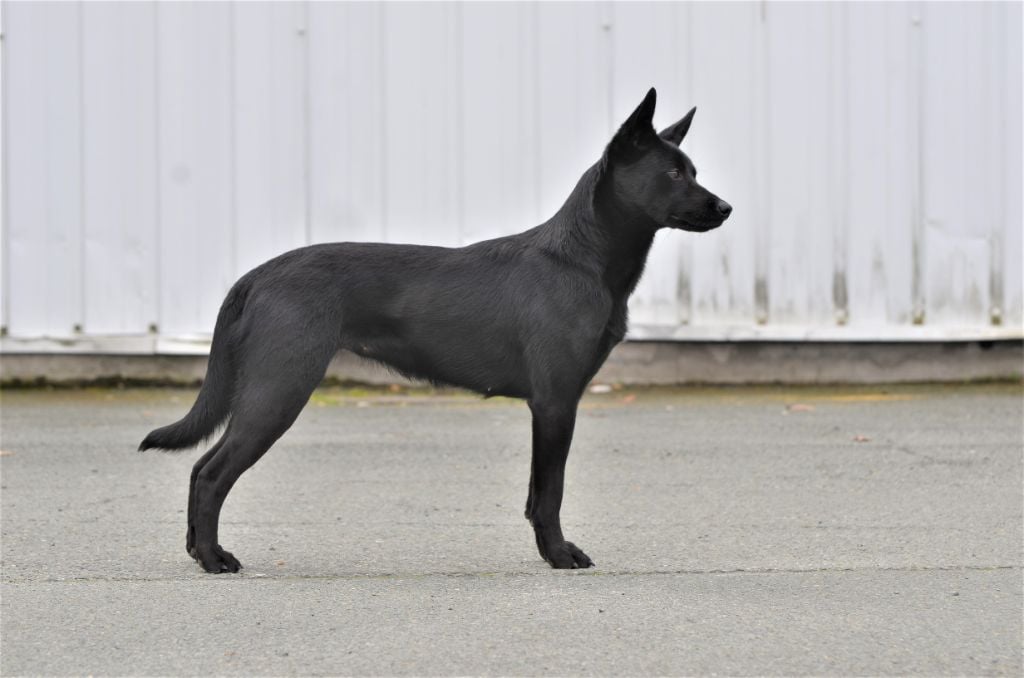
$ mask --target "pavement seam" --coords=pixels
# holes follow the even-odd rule
[[[885,572],[984,572],[1021,570],[1023,565],[1000,565],[984,566],[962,565],[938,565],[940,566],[876,567],[777,568],[697,569],[631,571],[569,570],[555,573],[549,570],[533,571],[483,572],[369,573],[359,573],[324,575],[242,573],[235,576],[218,576],[217,581],[263,580],[270,581],[319,581],[380,580],[442,578],[502,578],[556,576],[617,577],[628,576],[671,576],[690,575],[697,576],[799,574]],[[152,578],[119,576],[103,577],[78,577],[35,579],[3,579],[4,585],[60,583],[141,582],[149,583],[156,582],[212,581],[212,577],[199,575],[194,577],[156,577]]]

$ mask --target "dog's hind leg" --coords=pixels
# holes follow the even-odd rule
[[[591,567],[593,563],[587,555],[572,543],[565,540],[561,529],[560,514],[564,484],[564,470],[573,434],[576,414],[576,402],[539,402],[532,399],[529,404],[533,417],[533,443],[530,492],[527,504],[528,517],[533,526],[540,555],[553,567],[560,569]]]
[[[194,557],[207,572],[236,572],[242,567],[235,557],[220,546],[218,538],[218,525],[222,506],[230,490],[241,475],[261,458],[294,422],[323,376],[333,351],[321,350],[309,346],[293,345],[290,352],[264,351],[252,355],[237,392],[231,421],[219,448],[197,472],[194,487]]]
[[[195,492],[195,487],[198,474],[208,461],[219,451],[227,437],[226,431],[219,440],[215,443],[211,449],[202,455],[192,468],[190,479],[187,514],[186,552],[194,558],[196,558],[195,545],[195,513],[196,509]]]

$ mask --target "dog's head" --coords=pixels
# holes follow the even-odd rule
[[[696,109],[692,109],[679,121],[658,134],[653,127],[652,120],[656,103],[656,91],[652,88],[641,103],[624,123],[613,138],[607,150],[608,172],[618,200],[644,213],[659,227],[668,227],[697,232],[709,231],[721,225],[731,213],[732,207],[698,183],[696,170],[691,159],[678,148],[688,131]]]

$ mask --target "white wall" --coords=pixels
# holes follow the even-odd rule
[[[238,275],[283,250],[319,241],[370,240],[456,245],[525,229],[549,217],[651,84],[660,90],[656,124],[668,125],[696,104],[699,112],[684,148],[698,164],[701,181],[735,206],[727,226],[708,235],[661,233],[633,304],[633,336],[645,338],[914,339],[1022,337],[1021,7],[1019,3],[382,4],[268,3],[59,4],[20,2],[3,4],[4,211],[2,281],[3,351],[201,351],[223,294]]]

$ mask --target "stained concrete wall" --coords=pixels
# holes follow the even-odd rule
[[[943,382],[1024,379],[1024,341],[915,343],[805,343],[756,342],[734,343],[662,342],[629,342],[616,347],[594,382],[637,385],[714,384],[789,384]],[[102,382],[189,384],[202,380],[206,367],[206,356],[86,355],[39,354],[35,355],[7,355],[0,358],[0,378],[5,385],[39,383],[68,384]],[[334,359],[327,372],[328,379],[378,385],[410,383],[385,368],[345,352]]]

